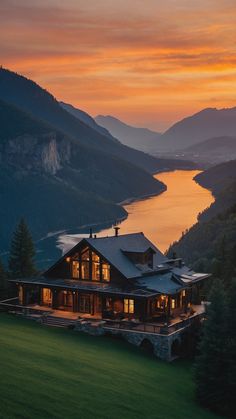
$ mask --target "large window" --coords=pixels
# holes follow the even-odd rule
[[[102,280],[105,281],[109,282],[110,280],[110,265],[104,262],[102,264]]]
[[[89,280],[90,276],[90,272],[89,265],[90,267],[89,253],[89,249],[87,248],[82,252],[81,257],[81,279]]]
[[[42,301],[43,305],[51,306],[52,302],[52,294],[51,290],[47,288],[43,288],[42,291]]]
[[[76,279],[77,277],[78,279],[80,275],[79,270],[79,262],[77,260],[73,260],[72,263],[72,277]]]
[[[96,253],[92,252],[92,280],[95,281],[99,281],[100,279],[100,258]]]
[[[124,313],[133,314],[134,312],[134,300],[132,299],[124,299]]]
[[[98,281],[103,281],[110,282],[110,265],[106,262],[98,255],[87,247],[81,251],[83,252],[76,254],[73,259],[69,258],[66,259],[67,262],[71,263],[71,272],[72,278],[76,279]]]
[[[86,313],[90,313],[91,306],[90,301],[90,295],[82,294],[79,297],[79,312]]]
[[[23,302],[23,287],[20,285],[18,289],[18,292],[19,304],[21,304],[22,306]]]

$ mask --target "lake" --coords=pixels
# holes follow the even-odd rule
[[[167,190],[160,195],[133,202],[124,206],[128,214],[128,218],[119,225],[121,234],[136,232],[142,231],[162,252],[166,251],[171,243],[179,239],[184,231],[196,223],[198,214],[208,207],[215,201],[210,191],[197,184],[193,179],[200,171],[195,170],[191,171],[175,170],[177,171],[165,172],[157,174],[153,177],[163,182],[167,186]],[[64,251],[73,246],[76,242],[76,238],[82,235],[64,235],[60,237],[60,246]],[[97,236],[113,235],[114,231],[112,227],[97,233]]]

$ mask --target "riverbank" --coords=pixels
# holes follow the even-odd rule
[[[183,232],[197,222],[197,215],[214,202],[214,198],[210,191],[202,187],[195,182],[194,177],[202,171],[196,170],[187,171],[185,170],[178,170],[169,172],[159,173],[154,176],[167,186],[164,192],[156,196],[150,196],[146,198],[133,201],[125,204],[124,208],[129,215],[119,224],[121,234],[143,231],[145,235],[159,247],[164,252],[168,249],[169,245],[180,238]],[[64,252],[74,245],[78,239],[85,231],[78,234],[73,234],[65,235],[60,237],[60,247]],[[109,228],[95,229],[94,231],[98,236],[111,235],[115,233],[109,225]]]

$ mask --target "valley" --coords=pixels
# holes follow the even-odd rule
[[[214,202],[214,198],[209,190],[201,186],[195,182],[194,177],[202,172],[198,171],[189,171],[177,170],[175,171],[165,172],[157,174],[154,177],[166,185],[167,190],[160,195],[138,200],[124,206],[124,210],[128,213],[128,217],[119,224],[121,234],[130,233],[141,231],[163,251],[166,251],[172,242],[178,240],[183,232],[197,222],[198,214],[208,207]],[[61,235],[59,239],[60,246],[64,251],[73,246],[80,236],[71,234],[69,235]],[[93,228],[94,232],[99,236],[114,235],[113,228],[104,229],[97,233],[98,228]]]

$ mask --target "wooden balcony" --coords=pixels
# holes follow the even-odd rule
[[[93,323],[97,326],[100,322],[105,330],[127,330],[137,332],[141,332],[164,335],[168,335],[178,330],[191,326],[193,322],[198,321],[204,318],[205,308],[204,304],[192,306],[192,311],[187,314],[181,312],[167,323],[158,321],[142,322],[136,319],[130,320],[126,319],[120,320],[102,319],[101,315],[93,315],[82,313],[75,313],[68,311],[56,310],[36,305],[37,304],[24,306],[18,304],[18,298],[6,300],[0,302],[0,310],[19,315],[36,320],[42,320],[42,322],[47,323],[47,317],[54,318],[60,323],[59,318],[63,325],[63,320],[70,320],[72,324],[82,320],[83,321],[88,323],[88,325]]]

